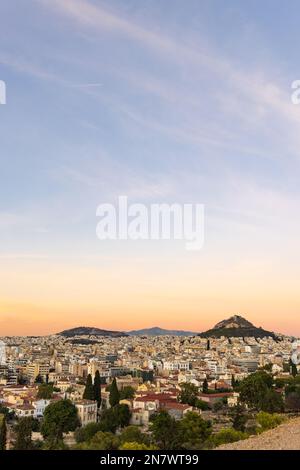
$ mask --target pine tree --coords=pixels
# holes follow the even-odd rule
[[[85,389],[83,395],[83,399],[92,400],[96,399],[95,398],[94,393],[94,389],[92,381],[92,378],[90,374],[88,374]]]
[[[208,338],[207,343],[207,349],[209,352],[210,348],[210,341]]]
[[[4,414],[0,414],[0,451],[5,450],[6,446],[6,436],[7,432],[6,425],[6,418]]]
[[[298,375],[297,366],[292,362],[294,361],[290,360],[290,372],[293,377],[296,377],[297,373]]]
[[[99,370],[97,370],[95,374],[94,383],[94,398],[97,402],[98,408],[100,408],[102,399],[101,396],[101,380]]]
[[[233,376],[232,374],[231,380],[231,384],[232,388],[235,388],[236,383],[235,378],[234,374]]]
[[[111,407],[115,406],[115,405],[119,404],[120,397],[116,381],[116,378],[114,378],[110,387],[109,404],[110,402]]]
[[[35,381],[33,382],[38,383],[40,384],[44,382],[43,377],[39,374],[35,377]]]
[[[19,419],[16,426],[15,427],[14,432],[15,430],[16,439],[14,443],[14,450],[27,450],[32,449],[32,433],[33,421],[32,417],[25,417]]]
[[[202,387],[203,393],[207,393],[208,391],[208,382],[206,378],[205,379],[203,383],[203,386]]]

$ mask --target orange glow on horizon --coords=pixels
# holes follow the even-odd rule
[[[227,274],[210,266],[197,264],[194,260],[182,261],[175,260],[158,268],[155,259],[146,263],[116,264],[104,267],[40,263],[6,264],[0,272],[1,295],[0,300],[0,335],[43,335],[56,333],[64,329],[80,326],[93,326],[98,328],[123,331],[157,326],[168,329],[180,329],[198,332],[208,329],[221,320],[235,314],[240,314],[256,325],[272,331],[294,335],[300,335],[299,312],[300,303],[297,284],[286,278],[284,282],[269,268],[263,272],[257,272],[250,269],[242,276],[238,269],[228,270]],[[268,277],[268,285],[263,281]]]

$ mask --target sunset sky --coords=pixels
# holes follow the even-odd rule
[[[2,0],[0,4],[0,80],[6,81],[7,104],[0,107],[0,335],[46,334],[77,326],[94,326],[107,329],[126,330],[155,326],[201,331],[234,314],[240,314],[259,327],[300,336],[300,220],[300,107],[291,103],[291,83],[300,78],[299,52],[298,54],[300,1],[290,0],[288,7],[280,0],[251,1],[185,0]],[[205,205],[205,242],[202,251],[186,251],[184,241],[99,241],[96,236],[96,207],[102,203],[115,203],[119,195],[127,195],[131,203],[199,203]]]

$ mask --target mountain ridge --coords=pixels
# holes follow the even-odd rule
[[[181,330],[171,330],[165,329],[155,326],[156,327],[144,328],[146,329],[133,330],[126,332],[131,336],[162,336],[166,335],[173,336],[194,336],[198,335],[198,333],[189,331]]]
[[[100,329],[95,327],[89,327],[79,326],[81,327],[77,327],[64,330],[56,334],[58,335],[70,338],[71,337],[78,336],[82,336],[86,335],[91,336],[102,336],[119,337],[123,337],[128,336],[128,334],[124,332]]]
[[[275,339],[279,337],[273,332],[264,329],[260,327],[257,327],[243,317],[239,315],[234,315],[226,319],[221,321],[216,324],[213,328],[199,334],[199,336],[205,338],[212,337],[219,338],[223,336],[226,337],[252,337],[256,338],[271,337]]]

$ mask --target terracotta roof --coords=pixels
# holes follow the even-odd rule
[[[172,409],[176,409],[181,410],[183,411],[187,409],[192,408],[190,405],[180,403],[176,402],[166,402],[164,405],[165,408]]]
[[[213,398],[220,398],[233,396],[233,392],[226,392],[222,393],[212,393],[208,394],[202,393],[199,394],[200,397]]]

